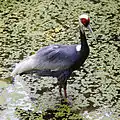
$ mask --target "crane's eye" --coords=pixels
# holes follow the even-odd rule
[[[81,18],[81,23],[86,27],[89,25],[90,21],[89,17],[88,19],[84,18]]]

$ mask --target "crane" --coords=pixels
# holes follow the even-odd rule
[[[40,76],[47,76],[56,77],[58,81],[60,95],[62,95],[62,87],[64,91],[64,95],[67,99],[67,90],[66,92],[67,81],[71,75],[74,70],[79,70],[80,66],[84,63],[87,58],[89,54],[89,48],[85,34],[84,29],[84,27],[88,28],[90,31],[91,33],[92,31],[92,30],[90,26],[90,19],[87,14],[83,14],[79,16],[79,23],[80,37],[81,41],[79,44],[75,45],[56,45],[58,44],[46,46],[38,50],[35,54],[30,56],[18,63],[14,69],[11,74],[11,76],[15,77],[17,75],[21,75],[31,73],[36,73]]]

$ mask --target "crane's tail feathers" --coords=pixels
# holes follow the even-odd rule
[[[35,59],[36,61],[35,56],[36,55],[31,55],[33,56],[30,56],[16,65],[15,69],[12,71],[11,76],[14,76],[12,77],[16,76],[16,75],[24,72],[29,71],[33,69],[35,69],[36,65],[35,62],[36,64]]]

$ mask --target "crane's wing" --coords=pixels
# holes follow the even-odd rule
[[[38,63],[37,65],[37,69],[43,69],[41,70],[45,69],[56,70],[54,71],[59,70],[61,70],[69,68],[77,59],[78,58],[76,50],[76,45],[50,45],[52,46],[48,46],[41,49],[36,53],[37,63]]]
[[[19,74],[27,71],[36,70],[53,70],[51,71],[63,70],[71,67],[78,58],[80,56],[77,53],[76,49],[76,45],[49,45],[51,46],[44,47],[40,49],[37,53],[31,56],[30,56],[26,59],[17,64],[11,75],[14,76],[17,74]]]

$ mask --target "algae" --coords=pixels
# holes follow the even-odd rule
[[[16,63],[17,63],[28,56],[33,54],[39,49],[44,46],[52,44],[78,44],[79,42],[78,16],[83,13],[88,13],[91,19],[91,23],[94,33],[96,37],[96,40],[93,39],[91,34],[87,30],[85,30],[90,48],[90,53],[89,57],[79,71],[75,71],[73,75],[68,81],[68,98],[72,99],[72,109],[79,111],[80,114],[86,113],[84,118],[93,119],[100,119],[103,117],[112,119],[119,119],[120,113],[120,72],[120,23],[120,0],[73,0],[75,1],[69,0],[44,0],[1,0],[0,3],[0,79],[5,80],[3,79],[9,78],[9,76]],[[61,102],[59,97],[58,88],[56,84],[56,79],[48,78],[38,78],[35,76],[26,75],[22,77],[24,88],[29,95],[32,102],[30,103],[41,111],[45,108],[45,109],[50,108]],[[17,92],[19,97],[11,96],[16,101],[20,98],[19,93],[22,89],[17,89],[13,92]],[[20,107],[18,104],[12,106],[14,109],[19,106],[19,107],[23,108],[27,101],[23,99],[23,106],[21,103]],[[5,82],[0,90],[0,95],[4,91],[7,86]],[[7,112],[6,103],[1,108]],[[76,113],[73,112],[71,118],[72,120],[75,115],[77,119]],[[10,88],[14,90],[14,87]],[[10,95],[9,97],[5,99],[9,99]],[[9,83],[8,86],[11,86]]]

